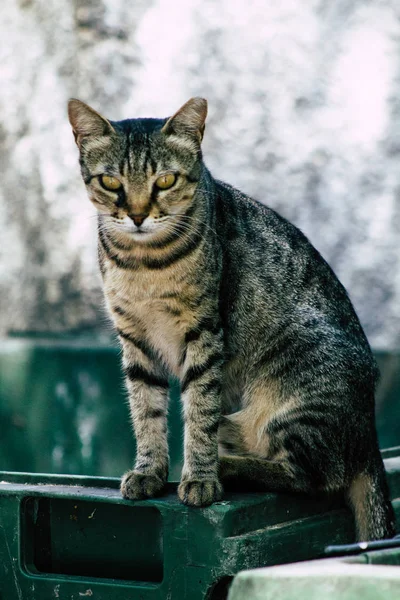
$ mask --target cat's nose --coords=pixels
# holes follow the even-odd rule
[[[133,221],[136,226],[139,227],[140,227],[148,215],[146,214],[131,214],[130,217]]]

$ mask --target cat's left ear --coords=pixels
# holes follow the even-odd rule
[[[76,99],[70,99],[68,103],[68,114],[70,123],[72,127],[75,140],[79,148],[81,147],[82,140],[90,136],[99,137],[111,134],[115,132],[110,122],[85,103]]]
[[[199,97],[194,97],[187,102],[171,117],[168,120],[162,129],[162,132],[166,134],[188,135],[197,139],[199,143],[201,142],[204,134],[205,124],[207,113],[207,100]]]

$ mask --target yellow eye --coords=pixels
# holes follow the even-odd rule
[[[172,173],[168,173],[161,176],[156,179],[155,185],[160,189],[164,190],[169,188],[173,186],[176,180],[176,175]]]
[[[121,182],[117,179],[114,177],[105,175],[101,175],[100,178],[102,185],[108,190],[115,191],[121,188],[122,186]]]

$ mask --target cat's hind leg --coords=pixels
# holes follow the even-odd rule
[[[219,460],[219,475],[225,489],[239,491],[291,492],[318,493],[341,492],[346,497],[355,517],[357,540],[363,541],[393,537],[395,530],[395,521],[382,461],[375,438],[371,432],[362,430],[369,425],[360,418],[357,422],[350,413],[346,419],[339,418],[334,407],[326,406],[324,412],[318,408],[320,403],[316,400],[309,402],[307,406],[278,413],[250,436],[244,425],[250,427],[248,416],[242,411],[223,419],[220,427],[219,438],[221,454]]]
[[[274,437],[270,436],[266,431],[265,423],[268,417],[267,410],[254,410],[254,406],[250,405],[246,408],[233,414],[221,418],[218,434],[219,446],[219,475],[225,488],[237,491],[268,491],[272,492],[293,491],[309,492],[313,489],[310,479],[300,466],[291,460],[287,452]]]
[[[219,466],[220,476],[226,489],[253,490],[276,492],[306,492],[337,491],[345,487],[345,478],[343,462],[340,455],[340,437],[335,419],[332,415],[328,416],[328,409],[322,412],[320,400],[308,402],[307,408],[297,397],[283,399],[278,388],[270,385],[254,387],[245,400],[245,408],[221,419],[218,435],[219,441]]]
[[[220,457],[219,464],[219,475],[226,490],[242,491],[297,492],[308,492],[312,491],[312,486],[305,472],[298,466],[286,458],[271,460],[264,459],[253,456],[225,455]]]

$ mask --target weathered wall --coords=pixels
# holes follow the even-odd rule
[[[165,116],[173,112],[193,94],[208,97],[210,112],[204,147],[206,161],[217,178],[225,179],[272,206],[300,226],[335,269],[351,295],[373,345],[385,348],[399,347],[400,341],[400,40],[400,5],[397,0],[282,0],[277,4],[254,0],[241,3],[228,0],[155,1],[89,0],[62,2],[55,0],[17,0],[0,4],[3,37],[0,47],[0,157],[2,173],[0,184],[0,332],[59,331],[105,328],[100,283],[95,262],[95,218],[79,177],[77,154],[66,118],[66,102],[69,96],[80,97],[114,120],[134,116]]]

